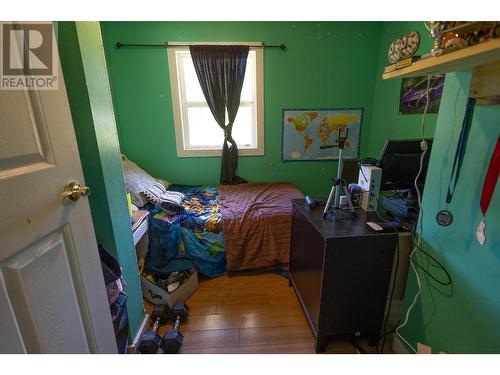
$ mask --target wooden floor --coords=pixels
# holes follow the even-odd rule
[[[180,329],[184,336],[184,344],[180,353],[200,354],[245,353],[314,353],[314,339],[305,317],[293,290],[288,285],[288,280],[275,272],[257,275],[228,277],[224,276],[210,280],[200,280],[199,289],[186,301],[190,308],[190,316]],[[357,353],[356,349],[346,340],[329,343],[326,353]],[[361,340],[362,347],[368,352],[374,353],[376,348],[367,346],[365,341]],[[160,327],[160,335],[172,327],[170,323]],[[147,312],[151,311],[151,304],[145,301]]]

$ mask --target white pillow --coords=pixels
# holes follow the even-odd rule
[[[125,184],[126,191],[130,193],[131,197],[131,201],[138,207],[142,207],[147,204],[147,200],[142,193],[147,189],[157,183],[157,180],[143,170],[136,164],[128,159],[122,154],[122,166]]]
[[[151,187],[144,191],[144,196],[151,202],[157,205],[160,205],[165,202],[174,203],[172,204],[180,205],[185,196],[183,193],[179,192],[172,191],[168,191],[160,181]]]
[[[168,187],[172,184],[168,181],[163,179],[155,179],[159,182],[166,188],[164,189],[168,189]]]

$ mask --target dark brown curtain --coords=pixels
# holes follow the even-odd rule
[[[217,123],[224,130],[224,142],[222,150],[220,184],[236,184],[248,182],[236,174],[238,163],[238,150],[237,145],[232,136],[233,124],[239,108],[241,92],[245,74],[247,58],[249,50],[249,46],[225,46],[203,45],[191,45],[190,50],[196,73],[208,105]],[[228,118],[226,122],[226,110]]]

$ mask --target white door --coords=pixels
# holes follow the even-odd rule
[[[64,186],[72,180],[85,185],[62,73],[59,67],[59,90],[43,91],[0,91],[0,353],[116,353],[117,349],[88,202],[86,196],[74,202],[63,198]]]

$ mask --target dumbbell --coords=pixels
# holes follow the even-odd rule
[[[170,318],[170,313],[169,309],[167,305],[155,305],[150,317],[151,321],[153,325],[152,331],[144,333],[138,348],[138,351],[142,354],[155,354],[158,350],[161,344],[162,338],[158,334],[159,326],[167,322]]]
[[[173,328],[166,332],[162,339],[161,346],[164,353],[173,354],[178,353],[183,343],[183,336],[179,329],[180,323],[185,321],[189,314],[189,307],[184,303],[178,303],[173,306],[171,312],[171,316],[175,323]]]

